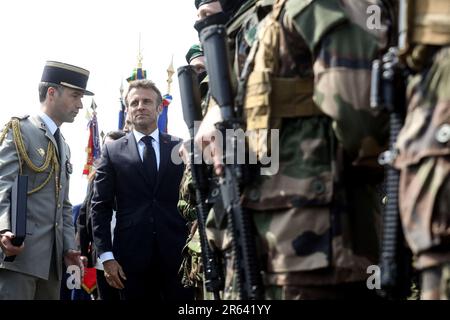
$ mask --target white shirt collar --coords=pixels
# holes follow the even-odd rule
[[[135,138],[138,144],[142,138],[143,137],[146,135],[142,133],[134,129],[133,128],[133,133]],[[159,144],[159,130],[157,127],[150,135],[154,140],[155,142]]]
[[[48,115],[43,112],[39,112],[39,116],[45,124],[53,136],[58,127],[55,123]]]

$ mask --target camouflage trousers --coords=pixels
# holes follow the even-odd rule
[[[263,278],[265,283],[264,288],[265,293],[264,298],[266,300],[349,300],[381,300],[381,297],[377,294],[375,290],[369,290],[365,281],[352,282],[333,285],[291,285],[293,284],[280,285],[268,284],[266,280],[272,276],[270,274],[264,273]],[[226,254],[227,259],[225,281],[225,288],[223,296],[223,300],[240,300],[239,294],[237,278],[233,265],[233,260],[231,254]],[[284,278],[289,278],[290,273],[286,273]],[[278,273],[275,277],[281,277]]]
[[[444,264],[425,269],[421,273],[421,293],[420,300],[450,300],[450,263]]]

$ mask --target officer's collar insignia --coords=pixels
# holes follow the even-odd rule
[[[41,157],[44,157],[45,155],[45,150],[41,148],[37,148],[37,151]]]

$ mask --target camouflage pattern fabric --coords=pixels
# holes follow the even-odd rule
[[[444,263],[444,264],[423,270],[421,274],[421,300],[450,300],[450,263]]]
[[[251,209],[258,232],[265,265],[265,281],[268,286],[268,296],[277,288],[282,291],[286,286],[313,287],[320,293],[320,287],[364,282],[367,278],[366,267],[378,262],[380,203],[374,188],[382,181],[382,171],[376,161],[378,154],[386,148],[387,136],[387,116],[369,109],[369,98],[371,62],[387,45],[385,29],[369,31],[366,26],[366,10],[369,5],[379,3],[375,1],[286,0],[284,12],[279,19],[282,26],[280,45],[277,49],[278,63],[272,77],[309,79],[314,84],[312,99],[323,115],[281,119],[279,148],[280,152],[280,169],[277,175],[262,177],[252,186],[246,189],[244,205]],[[301,298],[301,294],[282,294],[274,297]]]
[[[192,181],[192,176],[190,166],[186,166],[185,171],[180,186],[180,193],[178,205],[178,209],[183,217],[191,226],[191,232],[182,251],[182,255],[183,257],[179,272],[182,277],[182,282],[185,287],[193,287],[195,290],[195,300],[204,300],[203,279],[203,267],[201,261],[201,245],[198,231],[195,195],[195,191]]]
[[[203,273],[201,261],[201,246],[199,236],[197,229],[197,222],[195,221],[192,225],[190,234],[182,251],[183,260],[180,268],[179,272],[182,276],[182,284],[186,287],[192,287],[196,290],[194,292],[196,300],[203,300],[204,296],[203,283]]]
[[[404,126],[398,138],[397,147],[399,152],[395,164],[397,168],[401,170],[400,187],[399,193],[401,218],[406,239],[416,258],[416,268],[421,269],[433,267],[450,262],[450,135],[450,47],[440,49],[433,57],[430,65],[409,79],[407,94],[408,102],[408,111]]]
[[[196,207],[195,195],[195,191],[192,182],[192,177],[191,170],[189,165],[187,165],[184,172],[182,180],[180,184],[180,192],[179,197],[178,208],[182,216],[186,221],[192,222],[197,219],[196,212],[195,205]]]
[[[256,35],[256,28],[261,16],[267,13],[273,1],[271,0],[248,0],[240,9],[227,25],[227,30],[230,41],[230,46],[231,56],[233,60],[229,63],[234,67],[232,69],[234,85],[237,83],[237,75],[241,72],[248,53]],[[231,235],[227,227],[227,218],[221,203],[221,199],[218,199],[209,213],[206,224],[207,237],[210,245],[217,254],[223,258],[225,278],[225,289],[223,295],[223,299],[228,300],[234,300],[239,298],[235,277],[236,273],[233,267],[234,263],[231,259]],[[214,104],[213,98],[209,100],[209,105]]]

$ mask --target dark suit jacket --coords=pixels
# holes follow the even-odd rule
[[[88,257],[88,267],[94,267],[97,259],[97,256],[93,244],[92,226],[91,201],[93,196],[94,184],[94,180],[90,181],[89,180],[86,196],[82,204],[81,205],[79,214],[76,222],[77,230],[79,236],[81,255]]]
[[[157,181],[154,188],[145,173],[134,136],[132,132],[122,138],[104,145],[101,162],[96,173],[92,206],[92,216],[94,240],[98,255],[108,251],[112,251],[116,259],[126,272],[142,272],[148,270],[149,266],[155,262],[155,257],[160,268],[175,275],[181,263],[181,252],[186,240],[188,232],[185,222],[178,211],[177,206],[179,195],[179,188],[183,172],[183,164],[174,164],[171,160],[172,149],[178,150],[178,144],[181,140],[171,141],[171,135],[160,133],[160,163]],[[117,204],[116,223],[114,234],[114,244],[111,243],[110,225],[115,199]]]

